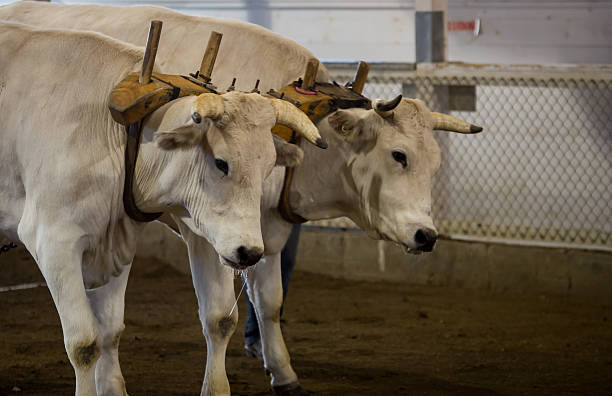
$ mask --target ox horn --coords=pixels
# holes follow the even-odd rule
[[[319,147],[324,149],[328,147],[327,143],[320,135],[318,130],[306,115],[292,104],[283,100],[275,98],[267,98],[273,106],[277,123],[290,128],[298,134],[302,136],[312,143]]]
[[[398,106],[402,98],[401,94],[393,99],[389,100],[376,100],[374,104],[374,109],[381,117],[386,118],[392,116],[394,109]]]
[[[199,124],[203,118],[207,118],[216,119],[222,116],[224,112],[224,99],[220,95],[212,93],[203,93],[197,97],[192,107],[192,118],[194,122]]]
[[[435,112],[431,112],[432,117],[433,121],[433,130],[440,130],[456,132],[466,134],[472,134],[481,132],[483,129],[482,127],[474,125],[450,115]]]

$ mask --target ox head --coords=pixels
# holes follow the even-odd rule
[[[392,100],[375,102],[370,110],[355,108],[335,111],[318,125],[320,130],[332,140],[331,147],[340,147],[344,164],[340,178],[349,200],[349,210],[347,215],[374,238],[392,241],[402,246],[406,252],[418,253],[432,250],[437,238],[437,232],[431,217],[431,199],[432,179],[440,164],[440,149],[432,134],[435,129],[469,133],[479,132],[482,128],[474,126],[450,116],[429,111],[421,101],[404,99],[400,95]]]
[[[314,143],[322,141],[317,130],[307,117],[293,106],[272,98],[266,98],[254,93],[230,92],[222,95],[206,94],[178,99],[167,104],[156,111],[144,122],[143,139],[149,138],[148,144],[143,144],[143,152],[148,145],[154,157],[150,164],[158,169],[145,171],[155,175],[156,187],[161,205],[177,216],[196,234],[207,239],[221,256],[223,263],[237,269],[242,269],[257,262],[263,254],[263,244],[260,221],[260,206],[263,182],[276,164],[296,163],[301,157],[302,153],[273,141],[270,129],[277,123],[284,124],[293,128]]]

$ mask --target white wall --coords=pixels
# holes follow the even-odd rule
[[[465,1],[466,5],[459,5],[449,0],[449,20],[470,20],[481,18],[481,33],[477,38],[470,32],[449,32],[448,55],[450,60],[483,63],[512,63],[516,64],[565,63],[612,63],[612,2],[556,1],[484,1]]]
[[[448,21],[468,21],[481,18],[481,34],[476,38],[471,31],[448,32],[448,60],[478,63],[612,63],[612,1],[580,1],[558,0],[554,1],[498,0],[449,0]],[[234,18],[258,23],[295,40],[313,51],[319,58],[347,60],[362,59],[373,61],[414,62],[414,2],[410,0],[330,0],[326,1],[252,0],[203,1],[165,0],[138,1],[122,0],[62,0],[66,3],[149,4],[163,5],[189,14]],[[0,0],[0,4],[7,4],[8,0]]]
[[[612,2],[550,1],[457,1],[449,0],[448,21],[472,21],[479,17],[481,29],[478,37],[474,36],[473,32],[453,31],[448,33],[448,60],[478,63],[546,63],[612,63]],[[414,11],[412,1],[367,1],[349,2],[336,0],[328,2],[326,8],[316,5],[291,8],[276,7],[274,1],[270,1],[271,29],[292,38],[310,49],[318,56],[325,59],[365,59],[375,61],[414,62]]]
[[[373,61],[406,62],[414,62],[414,10],[406,8],[386,9],[349,9],[334,10],[273,10],[272,15],[272,29],[277,32],[293,39],[311,50],[314,54],[323,59],[338,59],[342,60],[365,59]]]

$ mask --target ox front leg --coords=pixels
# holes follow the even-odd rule
[[[220,263],[217,252],[203,239],[192,234],[186,227],[181,227],[181,234],[187,243],[192,277],[199,305],[199,316],[202,324],[207,346],[207,353],[205,377],[201,393],[203,395],[230,395],[230,388],[225,369],[225,357],[228,343],[235,330],[238,319],[238,310],[236,309],[230,314],[235,303],[234,282],[234,271]]]
[[[278,395],[299,395],[303,393],[298,381],[297,375],[291,367],[289,354],[283,339],[280,326],[280,311],[282,304],[282,289],[281,276],[280,253],[265,257],[248,275],[247,281],[249,297],[255,309],[262,342],[262,350],[266,371],[270,373],[272,387]]]
[[[81,265],[86,238],[76,236],[70,232],[69,227],[54,227],[52,230],[39,225],[36,234],[44,236],[44,240],[30,244],[26,242],[28,249],[32,252],[46,281],[59,315],[63,332],[66,351],[75,372],[76,380],[76,396],[89,396],[96,395],[95,382],[95,368],[100,352],[100,342],[98,325],[87,298],[83,282]],[[55,238],[50,236],[61,236],[62,240]],[[28,238],[20,237],[25,242]]]
[[[123,267],[123,272],[117,277],[111,277],[110,282],[101,287],[86,291],[95,315],[99,322],[101,331],[101,355],[96,365],[95,372],[95,378],[97,394],[101,396],[127,396],[124,379],[120,368],[118,351],[120,338],[124,328],[125,293],[131,265]]]

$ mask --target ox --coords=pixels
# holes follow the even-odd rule
[[[407,251],[431,251],[437,236],[430,214],[432,178],[440,163],[440,151],[432,133],[435,128],[467,132],[479,130],[464,122],[445,115],[430,112],[419,100],[397,99],[376,104],[372,110],[352,109],[338,110],[319,121],[317,127],[331,148],[324,151],[304,147],[304,161],[295,170],[289,203],[295,213],[309,220],[348,216],[372,237],[396,242]],[[96,30],[132,43],[143,44],[144,26],[151,19],[165,20],[164,39],[176,47],[157,53],[160,64],[175,72],[196,63],[202,51],[187,44],[193,39],[207,37],[212,30],[224,33],[224,45],[219,53],[214,79],[219,83],[229,85],[233,77],[238,77],[238,87],[259,77],[263,90],[280,88],[301,76],[306,61],[313,56],[309,51],[289,40],[260,27],[242,22],[188,16],[158,7],[69,6],[22,2],[0,9],[0,17],[39,25]],[[248,275],[249,295],[256,309],[262,340],[263,359],[273,387],[278,394],[300,394],[298,378],[291,366],[289,355],[280,331],[279,312],[282,301],[280,273],[280,253],[290,233],[291,225],[280,217],[277,207],[283,182],[283,169],[277,167],[266,180],[262,200],[262,229],[266,256]],[[202,394],[230,394],[225,370],[225,351],[234,327],[220,329],[217,324],[231,308],[235,300],[231,275],[221,270],[214,247],[191,231],[180,219],[175,218],[181,234],[188,247],[191,269],[199,305],[199,314],[208,347],[207,362]],[[317,81],[328,81],[328,73],[320,67]],[[115,301],[119,308],[123,301]]]
[[[117,348],[124,320],[113,311],[118,308],[122,311],[126,281],[135,251],[135,241],[142,225],[126,216],[122,200],[126,135],[122,127],[113,121],[107,107],[109,91],[127,74],[138,69],[144,56],[142,50],[97,33],[39,29],[17,23],[1,22],[0,27],[0,142],[0,232],[12,240],[21,240],[36,261],[46,281],[60,316],[66,351],[75,371],[77,395],[125,394],[125,387],[119,367]],[[138,207],[145,211],[168,211],[173,213],[190,232],[212,244],[224,264],[240,268],[257,263],[264,249],[260,226],[260,205],[264,179],[272,171],[276,159],[295,164],[301,152],[281,146],[278,156],[269,130],[277,123],[291,125],[313,141],[321,137],[304,114],[286,102],[252,93],[231,92],[223,95],[206,94],[181,98],[166,104],[143,121],[142,140],[134,174],[133,193]],[[225,317],[219,327],[238,321],[235,315]]]

